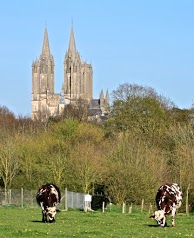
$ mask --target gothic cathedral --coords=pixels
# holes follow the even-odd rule
[[[54,60],[53,56],[50,51],[49,41],[47,28],[45,28],[44,39],[43,41],[42,52],[38,60],[37,58],[32,64],[32,118],[33,120],[45,117],[55,116],[60,115],[63,111],[67,104],[74,103],[78,100],[83,100],[87,102],[88,107],[92,113],[92,117],[100,117],[107,113],[107,109],[109,108],[109,95],[107,89],[105,97],[102,89],[99,99],[93,99],[93,74],[92,65],[82,61],[78,52],[76,49],[73,27],[72,27],[70,35],[69,46],[64,58],[64,81],[62,85],[61,93],[56,94],[54,90],[54,79],[55,81],[54,72]]]

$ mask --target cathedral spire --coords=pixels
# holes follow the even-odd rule
[[[45,30],[43,43],[42,50],[42,55],[49,56],[50,54],[50,49],[49,45],[48,34],[47,28],[46,26]]]
[[[74,59],[76,55],[76,48],[74,35],[73,26],[72,24],[71,30],[69,43],[68,54],[69,52]]]
[[[109,104],[109,93],[107,88],[105,99],[105,102],[108,107]]]
[[[100,100],[103,100],[104,102],[104,94],[103,90],[101,90],[100,95]]]

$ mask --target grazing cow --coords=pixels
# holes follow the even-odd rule
[[[170,184],[171,183],[169,183],[162,185],[158,190],[156,196],[156,202],[157,208],[158,210],[149,218],[152,218],[156,220],[158,224],[158,226],[164,227],[166,224],[166,216],[171,214],[172,220],[172,226],[175,226],[175,219],[176,209],[180,207],[182,203],[182,193],[181,189],[178,184],[174,183]]]
[[[49,222],[54,222],[55,220],[55,216],[57,211],[56,207],[60,202],[61,196],[59,188],[54,184],[50,184],[48,183],[44,185],[43,185],[38,189],[36,197],[37,203],[41,206],[42,212],[42,222],[46,222],[49,220]],[[48,216],[48,220],[47,219]]]

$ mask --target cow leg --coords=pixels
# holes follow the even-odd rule
[[[175,217],[173,215],[171,218],[172,222],[172,226],[175,227],[176,226],[175,223]]]
[[[172,226],[175,227],[175,219],[176,209],[176,205],[174,204],[173,206],[171,219],[172,221]]]
[[[45,218],[44,215],[44,211],[42,211],[42,221],[43,223]]]
[[[47,215],[45,210],[43,210],[42,213],[42,222],[47,222]]]
[[[165,227],[167,225],[166,222],[166,216],[164,216],[162,220],[162,222],[160,226],[163,227]]]
[[[40,204],[42,211],[42,222],[47,222],[47,216],[46,211],[44,207],[43,202],[40,203]]]

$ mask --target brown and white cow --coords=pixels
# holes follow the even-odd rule
[[[158,190],[156,196],[156,205],[158,210],[154,212],[155,213],[151,216],[149,217],[156,220],[158,224],[158,226],[164,227],[166,224],[166,216],[171,214],[172,220],[172,226],[175,226],[175,219],[176,209],[180,207],[182,203],[182,193],[181,189],[178,184],[174,183],[169,183],[162,185]]]
[[[57,211],[56,207],[60,202],[61,196],[59,188],[54,184],[50,184],[48,183],[44,185],[43,185],[38,189],[36,197],[37,203],[41,206],[42,212],[42,222],[47,222],[49,219],[49,222],[54,222],[55,220],[55,216]],[[48,220],[47,218],[48,216]]]

